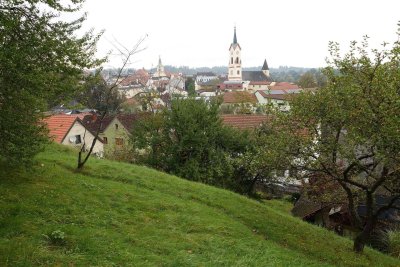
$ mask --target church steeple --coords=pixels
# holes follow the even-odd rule
[[[228,75],[228,80],[231,81],[241,81],[242,79],[241,55],[241,48],[237,41],[236,30],[236,25],[234,28],[234,33],[233,42],[230,46],[229,50],[229,54]]]
[[[237,44],[236,28],[236,25],[234,28],[234,35],[233,40],[233,44]]]
[[[266,60],[265,58],[263,65],[262,70],[269,70],[269,68]]]
[[[156,73],[152,76],[155,77],[165,77],[166,75],[164,70],[164,66],[162,64],[161,58],[159,55],[159,59],[158,64],[156,69]]]
[[[262,67],[262,71],[266,76],[267,77],[269,78],[270,74],[269,73],[269,69],[266,59],[265,59]]]

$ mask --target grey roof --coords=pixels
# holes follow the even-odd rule
[[[227,80],[227,81],[222,82],[225,84],[242,84],[242,81],[231,81]]]
[[[234,35],[233,40],[233,44],[237,44],[236,28],[236,25],[234,28]]]
[[[325,207],[321,203],[317,203],[313,201],[310,200],[302,194],[297,202],[291,212],[295,217],[299,217],[303,219],[315,213]]]
[[[269,68],[266,60],[265,58],[263,65],[262,70],[269,70]]]
[[[268,81],[271,79],[265,75],[262,71],[242,71],[242,80],[245,81]]]
[[[217,76],[215,73],[211,72],[197,72],[196,76],[209,76],[214,77],[212,76]]]

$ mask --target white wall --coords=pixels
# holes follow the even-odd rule
[[[86,130],[86,135],[85,132],[85,128],[80,122],[76,121],[75,121],[74,125],[71,128],[62,142],[62,144],[71,146],[76,147],[81,147],[82,144],[85,140],[85,147],[87,150],[91,148],[90,147],[94,138],[94,135],[90,133],[90,132]],[[103,143],[101,143],[98,139],[93,150],[93,153],[96,153],[100,156],[102,156],[104,151],[103,147]],[[75,136],[80,134],[82,143],[80,144],[71,143],[70,138]],[[85,135],[85,139],[84,141],[84,137]]]

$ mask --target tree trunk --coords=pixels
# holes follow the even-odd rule
[[[354,239],[353,250],[358,253],[362,253],[366,243],[369,239],[374,228],[376,223],[376,216],[373,216],[373,217],[369,219],[364,227],[362,232]]]
[[[259,174],[257,174],[252,180],[247,190],[247,193],[249,196],[252,195],[254,188],[255,185],[259,178]]]

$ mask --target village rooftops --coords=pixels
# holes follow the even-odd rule
[[[293,83],[285,82],[279,82],[275,83],[271,83],[269,87],[270,90],[294,90],[292,91],[293,93],[295,89],[296,90],[301,90],[301,88],[297,85]]]
[[[211,72],[199,72],[195,75],[198,76],[203,76],[212,77],[217,76],[215,73]]]
[[[270,117],[266,115],[222,115],[221,117],[224,125],[239,129],[245,130],[246,129],[254,129],[259,127],[264,123],[270,121]]]
[[[225,104],[244,103],[252,103],[254,104],[258,102],[256,97],[254,94],[246,92],[247,91],[237,91],[235,92],[225,92],[223,95],[223,103]]]
[[[265,80],[263,81],[250,81],[249,85],[270,85],[271,83],[271,81]]]

